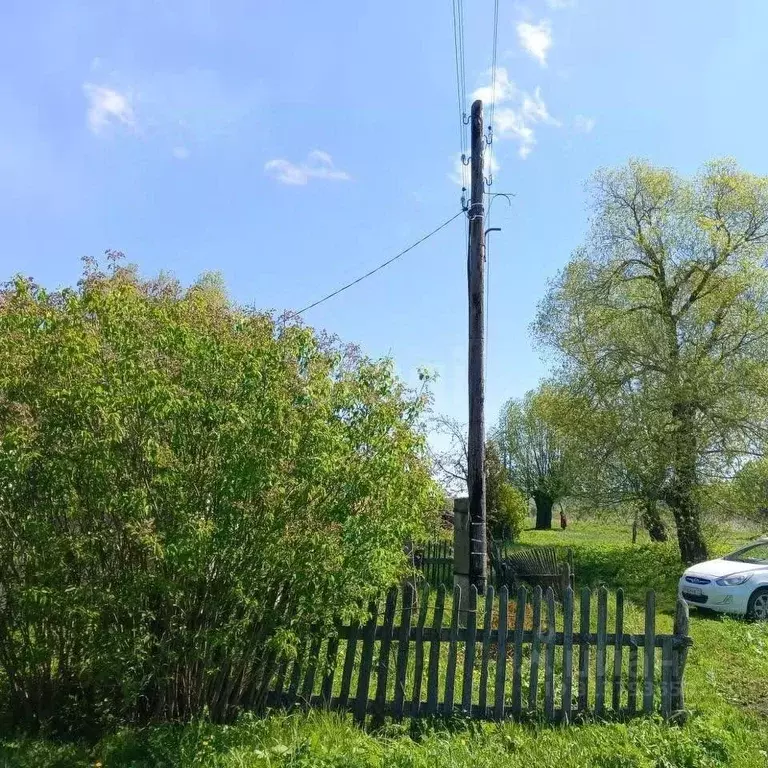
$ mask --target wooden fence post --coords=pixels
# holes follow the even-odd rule
[[[384,724],[388,674],[393,625],[396,608],[398,589],[393,587],[388,593],[385,606],[383,634],[380,644],[377,674],[377,683],[374,704],[374,712],[372,720],[372,726],[377,729]]]
[[[547,623],[545,665],[545,687],[544,710],[545,718],[554,722],[555,711],[554,704],[554,679],[556,630],[555,621],[555,600],[553,587],[549,587],[546,592]]]
[[[589,587],[584,587],[581,592],[580,613],[580,625],[579,632],[580,636],[579,657],[578,706],[578,711],[582,713],[586,712],[588,708],[589,672],[589,659],[590,607],[591,593]]]
[[[605,698],[607,635],[607,590],[603,585],[598,592],[597,631],[595,690],[595,714],[599,717],[604,716],[605,704]]]
[[[453,590],[453,600],[446,674],[443,703],[443,715],[451,715],[453,712],[456,672],[460,606],[462,600],[460,587],[456,585]]]
[[[422,592],[421,600],[415,636],[414,659],[414,674],[413,693],[411,707],[411,717],[418,717],[421,711],[422,706],[421,701],[424,660],[424,648],[423,641],[424,629],[429,603],[430,585],[426,583]]]
[[[462,712],[467,716],[471,716],[473,691],[472,692],[476,646],[476,627],[477,601],[478,595],[476,586],[472,584],[470,588],[469,603],[469,610],[466,623],[466,636],[463,677],[462,700]]]
[[[496,675],[494,692],[495,698],[494,716],[496,720],[502,720],[505,712],[506,663],[506,652],[508,625],[507,615],[508,609],[508,590],[505,584],[500,590],[499,595],[498,624],[497,645]]]
[[[685,638],[686,645],[677,645],[674,654],[673,694],[672,709],[673,714],[685,709],[684,684],[684,671],[688,655],[689,629],[689,609],[687,603],[679,598],[677,602],[673,633],[679,644],[681,638]]]
[[[465,626],[467,613],[469,609],[470,533],[469,508],[469,498],[455,498],[454,503],[453,569],[453,576],[454,586],[458,586],[461,590],[460,619],[461,626]]]
[[[562,719],[566,724],[570,722],[572,715],[572,686],[573,664],[573,627],[574,605],[574,593],[572,588],[569,584],[564,593],[563,598],[564,632],[563,639],[563,674],[562,697]]]
[[[414,600],[414,590],[412,584],[408,583],[403,587],[403,599],[398,637],[398,642],[393,710],[394,721],[402,720],[405,696],[407,669],[410,642],[409,638]]]
[[[441,636],[446,591],[445,585],[441,584],[438,590],[432,629],[432,638],[430,646],[427,681],[427,695],[426,714],[433,715],[437,713],[438,703],[438,686]]]
[[[528,704],[528,709],[531,713],[535,713],[537,708],[538,689],[541,648],[541,614],[542,590],[540,585],[536,585],[533,592],[532,619],[532,637],[530,670]]]
[[[523,640],[525,617],[525,611],[527,603],[527,589],[523,586],[519,586],[517,593],[514,640],[513,661],[512,712],[515,717],[519,717],[522,711],[522,674]]]
[[[487,703],[490,649],[492,629],[492,619],[495,596],[494,592],[494,588],[491,584],[487,590],[484,598],[485,604],[484,620],[481,639],[482,643],[481,670],[479,684],[479,710],[482,718],[487,717]]]
[[[614,656],[613,684],[612,689],[612,708],[617,715],[621,710],[621,688],[622,668],[623,646],[623,631],[624,597],[623,591],[620,587],[616,593],[615,633]]]
[[[645,622],[644,665],[643,710],[645,714],[652,714],[654,705],[654,685],[655,663],[655,595],[654,591],[648,591],[646,597]]]
[[[375,601],[370,603],[369,610],[369,619],[364,628],[359,675],[354,710],[355,721],[360,725],[364,725],[368,706],[368,695],[370,688],[371,671],[373,659],[375,636],[378,614],[378,605]]]

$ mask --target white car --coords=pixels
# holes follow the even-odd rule
[[[685,571],[679,582],[679,594],[688,605],[725,613],[742,615],[759,620],[768,620],[768,538],[765,537],[725,557],[696,564]]]

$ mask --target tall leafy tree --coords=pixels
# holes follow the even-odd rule
[[[572,495],[598,506],[634,506],[638,517],[653,541],[667,541],[668,535],[660,507],[666,478],[666,458],[658,450],[659,425],[652,419],[652,414],[642,411],[635,400],[622,398],[622,393],[606,393],[591,387],[586,391],[579,390],[573,385],[556,387],[557,397],[551,399],[550,415],[570,456]]]
[[[527,393],[523,399],[511,399],[503,408],[495,438],[512,483],[535,502],[536,510],[536,529],[551,529],[553,506],[569,493],[570,472],[567,452],[551,417],[551,401],[555,393],[549,385],[543,385],[538,390]]]
[[[743,172],[733,161],[713,161],[691,180],[635,160],[621,169],[599,171],[592,186],[594,209],[590,236],[553,283],[541,305],[535,327],[539,340],[557,352],[562,366],[559,374],[582,392],[621,411],[631,408],[650,429],[635,436],[645,455],[655,454],[664,461],[660,495],[674,513],[681,556],[690,563],[708,556],[701,528],[699,490],[710,474],[721,474],[763,438],[768,327],[768,273],[764,265],[768,240],[768,179]],[[618,424],[633,423],[637,417],[619,418]]]

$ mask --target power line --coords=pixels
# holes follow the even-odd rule
[[[461,160],[461,172],[462,196],[466,194],[467,184],[467,171],[465,163],[467,148],[465,121],[466,115],[466,80],[464,42],[463,0],[452,0],[455,66],[456,72],[456,84],[460,142],[459,149]]]
[[[400,258],[434,235],[464,213],[462,209],[433,230],[394,256],[363,275],[293,314],[294,316],[298,316],[313,308],[338,295],[349,288],[361,282]]]

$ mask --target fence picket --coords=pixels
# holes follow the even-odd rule
[[[562,695],[562,720],[567,723],[571,721],[572,713],[572,686],[573,664],[573,628],[574,606],[574,595],[572,587],[568,586],[564,591],[563,602],[564,631],[563,638],[563,672]]]
[[[305,705],[309,706],[314,688],[316,674],[317,664],[320,652],[322,638],[318,633],[312,640],[309,652],[307,670],[304,679],[301,693],[301,697]]]
[[[685,704],[683,681],[684,669],[686,664],[688,652],[687,646],[683,646],[676,649],[674,655],[673,701],[672,703],[673,711],[684,710]],[[685,601],[679,598],[677,602],[673,633],[678,639],[688,637],[689,631],[689,610]]]
[[[290,680],[288,694],[288,705],[292,707],[296,700],[299,690],[299,686],[301,679],[302,669],[309,641],[305,639],[300,646],[297,652],[294,662]]]
[[[446,590],[445,585],[441,584],[438,590],[433,623],[433,637],[430,643],[430,650],[427,683],[427,697],[426,714],[431,715],[436,714],[438,702],[438,684],[440,651],[441,633]]]
[[[412,716],[417,717],[421,711],[421,701],[424,659],[423,633],[429,604],[429,597],[430,589],[429,584],[425,584],[422,593],[415,636],[414,661],[414,672],[413,693],[411,709]]]
[[[523,586],[519,586],[517,594],[514,643],[513,658],[513,679],[512,702],[512,711],[514,715],[519,717],[522,711],[522,656],[523,636],[525,621],[525,610],[527,602],[527,589]]]
[[[595,698],[595,714],[599,717],[604,716],[605,704],[605,698],[607,635],[607,591],[606,587],[601,587],[598,592],[597,627]]]
[[[644,659],[643,711],[646,715],[652,713],[654,705],[655,645],[655,592],[648,591],[646,597],[645,626]]]
[[[444,695],[443,713],[449,715],[453,713],[457,657],[457,650],[459,623],[459,618],[461,599],[461,590],[458,584],[454,586],[451,624]]]
[[[484,718],[487,714],[488,677],[492,626],[492,618],[495,594],[494,589],[492,585],[487,588],[485,598],[485,604],[484,619],[481,638],[482,642],[481,669],[479,685],[479,696],[478,700],[480,712]]]
[[[274,701],[275,705],[279,707],[282,706],[283,700],[283,692],[288,665],[288,660],[284,655],[279,664],[273,692]]]
[[[474,585],[470,585],[468,608],[465,634],[466,640],[465,645],[462,698],[462,710],[464,714],[471,715],[473,678],[476,648],[476,638],[477,589]]]
[[[333,685],[335,674],[338,654],[339,642],[338,630],[340,625],[336,622],[333,633],[328,641],[325,666],[323,680],[321,688],[321,699],[324,707],[330,707],[333,691]]]
[[[579,649],[578,711],[582,713],[588,711],[589,671],[589,642],[588,637],[590,629],[590,607],[591,593],[588,587],[584,587],[581,592],[580,611],[580,635],[581,639]]]
[[[369,618],[364,628],[359,675],[354,710],[355,721],[360,725],[364,725],[368,704],[368,696],[370,688],[370,682],[375,640],[375,633],[378,615],[378,605],[375,601],[370,603],[369,610]]]
[[[506,652],[507,636],[508,590],[505,584],[499,592],[497,647],[496,674],[494,695],[495,699],[494,716],[496,720],[502,720],[504,716],[505,704],[506,670]]]
[[[380,727],[384,722],[390,652],[391,648],[392,632],[397,601],[398,588],[393,588],[388,591],[385,607],[383,626],[383,635],[380,643],[377,673],[377,682],[372,723],[374,728]]]
[[[672,689],[673,667],[673,658],[672,637],[665,637],[662,644],[661,697],[661,714],[664,719],[669,719],[672,712]]]
[[[351,623],[349,630],[349,635],[346,642],[346,647],[338,705],[342,709],[346,709],[348,705],[353,671],[356,654],[359,630],[359,624],[356,620]]]
[[[632,639],[629,646],[629,661],[627,694],[628,698],[627,707],[627,711],[630,716],[635,716],[637,707],[637,690],[638,668],[638,647],[636,642]]]
[[[623,631],[624,597],[623,591],[620,587],[616,592],[615,633],[613,678],[612,695],[612,708],[615,713],[621,712],[621,689],[623,650]]]
[[[555,657],[555,636],[556,632],[555,619],[555,606],[554,591],[551,586],[547,588],[546,596],[547,618],[546,652],[545,667],[545,688],[544,711],[545,717],[551,721],[554,719],[554,679]]]
[[[396,721],[400,721],[403,717],[409,649],[410,644],[409,640],[414,596],[413,584],[407,583],[403,586],[403,591],[400,626],[398,634],[398,645],[395,678],[395,686],[393,708],[393,716]]]
[[[541,613],[542,591],[541,586],[537,585],[534,589],[533,594],[532,617],[532,631],[533,635],[532,640],[528,704],[528,708],[531,712],[535,712],[537,707],[538,683],[541,643]]]

